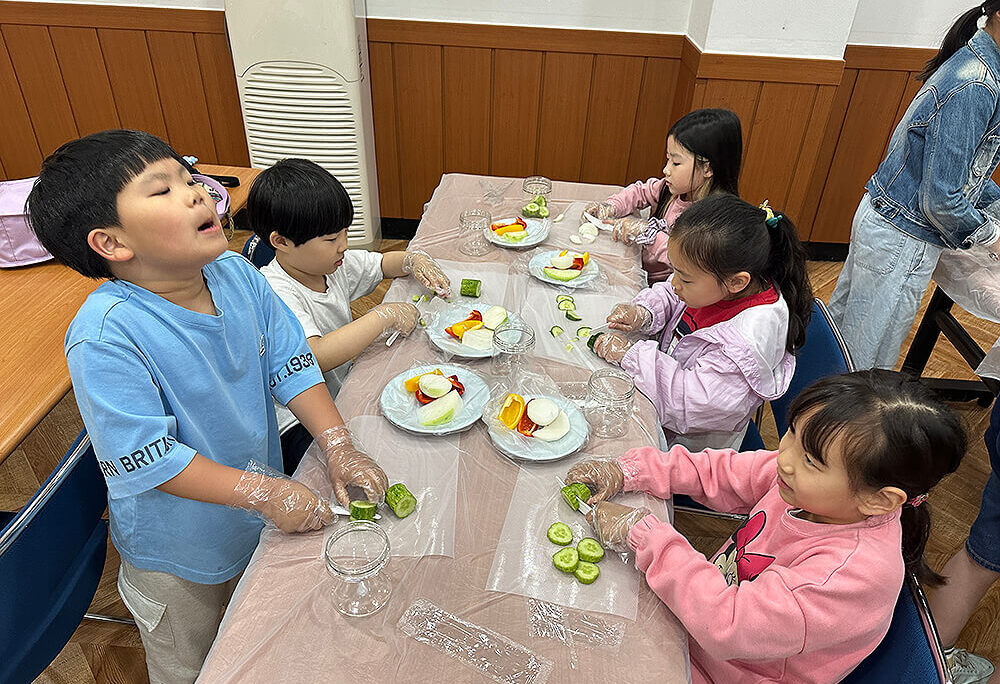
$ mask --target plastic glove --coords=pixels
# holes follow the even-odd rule
[[[631,342],[617,334],[613,333],[605,333],[596,339],[593,350],[596,354],[607,361],[612,363],[619,364],[626,353],[632,345]]]
[[[382,323],[382,333],[399,332],[405,336],[413,331],[419,316],[419,311],[413,304],[406,302],[384,302],[371,309],[369,313],[378,318]]]
[[[625,217],[615,221],[612,227],[612,239],[616,241],[622,242],[627,245],[635,242],[636,237],[646,232],[649,226],[649,220],[635,217]]]
[[[601,220],[617,218],[617,209],[610,202],[591,202],[585,207],[584,211],[594,217]]]
[[[616,460],[610,459],[589,459],[571,466],[565,479],[566,484],[581,482],[597,490],[586,502],[593,506],[614,496],[623,491],[624,483],[624,473]]]
[[[644,507],[635,508],[611,502],[603,501],[596,505],[586,517],[593,528],[601,545],[608,549],[620,553],[628,552],[627,535],[632,527],[646,516],[651,514],[650,510]]]
[[[450,298],[450,281],[438,264],[423,250],[406,251],[402,264],[402,269],[404,273],[412,275],[424,286],[432,290],[439,296],[443,298]]]
[[[653,317],[651,312],[646,308],[640,305],[621,303],[616,304],[606,319],[610,328],[626,332],[635,332],[647,328],[652,322]]]
[[[326,462],[330,481],[337,500],[345,507],[349,507],[351,500],[347,490],[348,485],[363,489],[369,501],[376,503],[383,501],[388,484],[386,475],[374,460],[355,447],[350,432],[346,426],[342,425],[325,430],[316,440],[323,452]]]
[[[319,529],[333,521],[334,516],[327,503],[308,487],[294,480],[269,475],[257,465],[252,463],[250,469],[244,472],[236,486],[235,493],[243,500],[239,507],[255,511],[273,522],[278,528],[287,533],[302,532]]]

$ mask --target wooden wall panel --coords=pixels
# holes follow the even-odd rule
[[[3,178],[16,178],[29,177],[37,174],[43,157],[37,142],[29,113],[21,93],[17,78],[6,48],[6,43],[0,31],[0,92],[3,96],[0,100],[0,163],[3,169]]]
[[[444,147],[444,172],[477,173],[490,165],[490,120],[492,80],[492,50],[480,48],[443,47],[443,125],[446,132]]]
[[[737,80],[704,80],[703,96],[700,102],[692,105],[692,109],[716,107],[730,109],[739,116],[742,127],[744,155],[744,161],[752,138],[752,123],[754,119],[762,85],[761,81]]]
[[[391,43],[369,42],[369,57],[375,139],[375,148],[380,210],[383,216],[394,217],[402,217],[400,177],[396,119],[395,118],[396,107],[393,62],[393,52]]]
[[[642,80],[644,60],[638,57],[607,55],[598,55],[595,60],[592,89],[590,95],[589,112],[581,173],[589,181],[601,183],[622,183],[627,170]]]
[[[49,32],[76,123],[79,135],[83,135],[120,126],[116,107],[96,30],[91,28],[51,27]]]
[[[393,47],[393,60],[395,71],[396,122],[401,184],[401,210],[405,218],[420,218],[424,203],[428,200],[439,181],[443,166],[443,153],[442,70],[442,47],[396,43]]]
[[[533,174],[535,166],[535,154],[538,137],[538,120],[543,52],[499,49],[494,51],[493,76],[490,174],[502,176],[527,176]]]
[[[807,237],[811,231],[812,219],[814,212],[809,210],[808,201],[811,180],[821,158],[823,135],[834,108],[835,98],[838,88],[832,85],[819,85],[803,139],[798,161],[793,171],[787,198],[784,207],[785,212],[795,221],[801,236]]]
[[[216,163],[224,165],[249,166],[249,155],[240,105],[235,73],[226,37],[219,34],[195,33],[194,38],[215,149]]]
[[[535,168],[536,173],[553,179],[575,181],[581,177],[581,166],[584,152],[594,59],[593,55],[552,52],[546,54],[541,90],[541,106]]]
[[[664,94],[676,92],[680,65],[679,61],[659,58],[648,58],[645,62],[642,84],[640,91],[626,179],[644,179],[661,175],[665,159],[665,145],[667,132],[673,123],[672,115],[673,101]]]
[[[169,139],[160,104],[160,99],[150,57],[145,32],[136,30],[116,29],[99,29],[98,34],[110,83],[115,97],[116,106],[121,125],[127,128],[146,131],[165,139]]]

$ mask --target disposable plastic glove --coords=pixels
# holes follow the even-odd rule
[[[613,363],[620,365],[621,360],[632,345],[631,342],[617,334],[613,333],[605,333],[596,339],[593,350],[596,354],[607,361]]]
[[[628,333],[644,330],[652,323],[652,313],[643,306],[634,304],[622,303],[616,304],[606,319],[610,328]]]
[[[330,481],[337,500],[345,507],[349,507],[351,500],[347,490],[348,485],[363,489],[369,501],[376,503],[383,501],[388,482],[386,475],[374,460],[356,448],[348,428],[342,425],[325,430],[316,440],[323,452],[326,462]]]
[[[586,517],[593,528],[601,545],[608,549],[620,553],[629,551],[627,540],[628,533],[633,526],[646,516],[651,514],[650,510],[644,507],[635,508],[611,502],[603,501],[596,505]]]
[[[409,334],[414,328],[419,316],[419,311],[414,305],[408,302],[384,302],[371,309],[369,313],[378,318],[382,323],[382,334],[398,332],[405,336]]]
[[[412,275],[424,286],[432,290],[439,296],[443,298],[450,298],[450,281],[438,264],[423,250],[406,251],[402,264],[402,269],[404,273]]]
[[[601,220],[616,218],[617,212],[614,206],[608,202],[591,202],[585,207],[584,211],[594,217]]]
[[[566,476],[566,484],[581,482],[597,490],[586,502],[593,506],[614,496],[623,491],[624,483],[624,473],[615,459],[588,459],[571,467]]]
[[[242,500],[238,507],[255,511],[274,523],[278,528],[287,533],[302,532],[319,529],[333,521],[334,515],[326,502],[308,487],[294,480],[271,475],[263,468],[252,463],[250,468],[245,471],[236,486],[235,492]]]
[[[617,220],[613,223],[612,230],[612,239],[616,241],[622,242],[627,245],[633,243],[639,235],[645,234],[649,227],[649,220],[635,217],[626,217]]]

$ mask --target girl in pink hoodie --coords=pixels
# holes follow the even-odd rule
[[[565,482],[585,482],[597,491],[589,501],[597,505],[588,517],[603,545],[615,550],[632,549],[649,585],[690,633],[692,682],[738,684],[773,682],[822,684],[838,682],[872,652],[887,632],[906,570],[928,585],[944,581],[924,563],[923,552],[930,524],[926,501],[928,489],[957,468],[966,446],[960,421],[918,381],[893,371],[873,370],[825,378],[808,387],[790,406],[788,429],[777,450],[738,454],[728,449],[692,453],[679,445],[664,453],[652,448],[633,449],[615,461],[586,460],[570,469]],[[747,514],[748,519],[709,561],[672,527],[643,510],[604,501],[620,491],[644,491],[662,498],[683,493],[716,510]]]
[[[655,404],[668,443],[681,443],[694,450],[739,446],[752,413],[764,402],[782,396],[790,383],[795,365],[793,353],[803,344],[813,302],[805,265],[805,254],[791,222],[784,216],[751,205],[732,195],[719,193],[700,201],[679,217],[667,247],[676,272],[668,280],[641,291],[630,304],[617,304],[607,319],[612,329],[658,335],[661,339],[632,342],[615,332],[599,336],[592,349],[604,359],[618,364],[634,377],[637,388]]]
[[[667,158],[663,171],[664,177],[635,182],[603,202],[587,205],[586,211],[600,220],[616,219],[611,236],[628,244],[635,242],[642,245],[642,262],[650,284],[665,280],[672,271],[666,247],[671,230],[678,216],[694,202],[714,193],[721,192],[739,196],[738,185],[742,153],[742,137],[740,120],[734,112],[724,109],[698,109],[682,117],[669,130],[666,143]],[[649,207],[652,212],[648,220],[631,216],[632,212]]]

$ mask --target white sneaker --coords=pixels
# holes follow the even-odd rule
[[[987,680],[994,672],[994,665],[987,659],[960,648],[945,649],[945,653],[954,684],[978,684]]]

